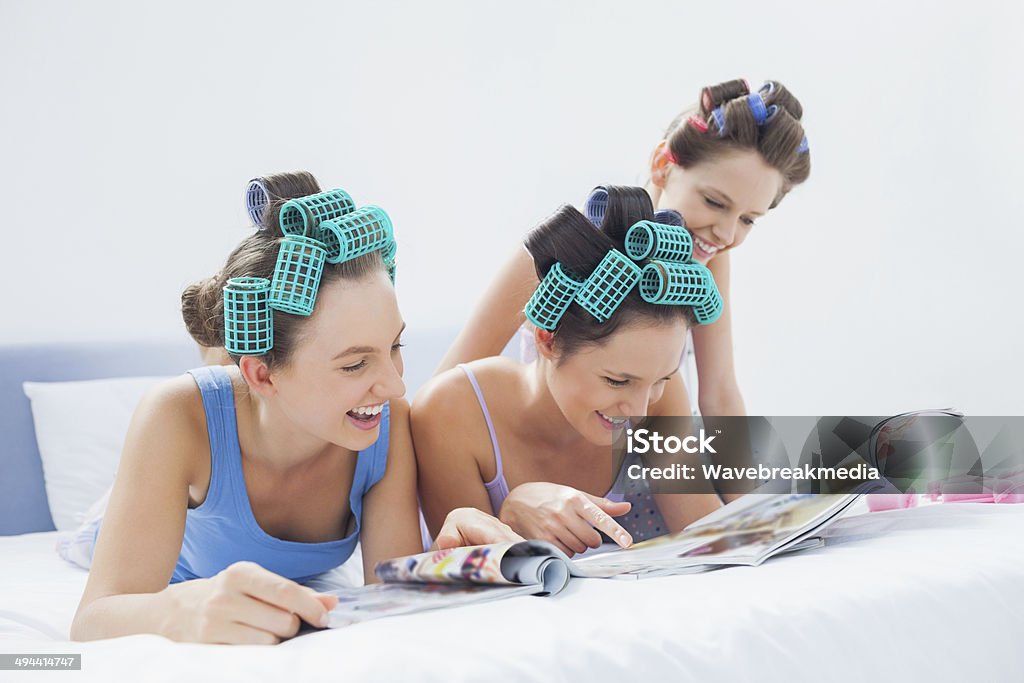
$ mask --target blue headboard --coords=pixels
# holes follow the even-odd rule
[[[176,375],[201,364],[198,348],[190,342],[172,343],[118,343],[87,344],[52,344],[0,346],[0,481],[0,536],[54,529],[46,498],[41,462],[35,435],[30,404],[22,389],[23,381],[66,381],[138,376]]]

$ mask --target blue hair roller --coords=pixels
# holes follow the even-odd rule
[[[597,227],[599,227],[604,218],[607,209],[608,199],[608,191],[603,187],[597,187],[591,193],[587,199],[585,204],[584,211],[587,218]]]
[[[808,140],[806,135],[804,135],[796,151],[798,155],[806,153],[809,151],[809,147]]]
[[[680,213],[671,209],[664,209],[655,211],[654,216],[654,222],[672,226],[685,227],[685,221]]]
[[[225,348],[230,354],[241,355],[260,355],[269,351],[273,345],[273,318],[268,303],[270,280],[256,277],[230,278],[223,288],[224,327],[225,331]]]
[[[528,320],[539,328],[549,331],[553,331],[581,288],[583,284],[565,273],[557,261],[551,267],[524,308],[524,312]]]
[[[343,189],[336,188],[328,191],[290,200],[282,206],[279,219],[281,231],[285,234],[301,235],[315,237],[319,224],[328,220],[335,220],[353,211],[355,207],[353,200]]]
[[[648,258],[656,260],[683,262],[690,260],[692,253],[692,238],[684,227],[643,220],[634,224],[626,234],[625,243],[626,252],[633,260],[637,261]]]
[[[640,279],[641,269],[626,256],[617,250],[611,249],[583,284],[576,296],[575,301],[600,322],[608,320],[617,308]]]
[[[758,94],[759,94],[765,99],[775,92],[775,84],[771,81],[765,81],[758,90]]]
[[[763,98],[760,93],[753,93],[746,96],[746,100],[748,105],[757,125],[760,126],[768,119],[768,111]]]
[[[721,105],[712,110],[711,115],[718,129],[718,134],[720,137],[725,135],[726,130],[725,125],[725,119],[724,112]]]
[[[263,229],[262,221],[266,208],[269,203],[269,193],[261,177],[250,180],[246,190],[246,209],[252,223],[260,229]]]
[[[709,297],[712,289],[716,288],[713,278],[707,268],[697,263],[685,263],[654,261],[644,267],[639,287],[640,295],[646,302],[654,304],[695,306],[704,303]]]
[[[307,237],[296,235],[286,235],[281,241],[270,290],[268,304],[271,308],[293,314],[307,316],[312,314],[326,257],[326,251],[322,243]]]

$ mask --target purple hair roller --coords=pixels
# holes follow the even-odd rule
[[[608,193],[606,188],[602,187],[596,187],[590,194],[585,203],[584,212],[586,216],[595,227],[599,227],[606,213],[608,201]]]
[[[721,105],[711,111],[711,115],[718,129],[718,134],[720,137],[725,135],[725,119],[724,112]]]
[[[269,194],[262,178],[255,178],[250,180],[246,190],[246,209],[250,219],[255,226],[259,229],[263,230],[262,219],[269,202]]]
[[[685,221],[679,212],[671,209],[662,209],[654,212],[654,222],[669,225],[686,228]]]
[[[754,93],[746,96],[747,104],[751,111],[758,126],[760,126],[768,119],[768,111],[762,96],[758,93]]]

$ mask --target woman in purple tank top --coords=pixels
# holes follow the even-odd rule
[[[219,274],[184,291],[181,310],[190,334],[204,347],[227,347],[232,366],[200,369],[161,384],[143,399],[134,415],[92,557],[90,575],[70,632],[76,641],[152,632],[181,641],[269,644],[294,636],[302,621],[322,627],[336,598],[300,585],[300,581],[345,562],[360,540],[366,581],[374,581],[373,567],[381,560],[421,551],[415,486],[416,472],[409,431],[400,338],[404,328],[392,281],[395,249],[390,220],[378,207],[356,208],[342,189],[323,193],[311,174],[298,172],[257,179],[249,190],[263,199],[252,207],[258,230],[236,248]],[[504,525],[478,510],[453,510],[437,537],[438,548],[521,539]]]
[[[627,425],[625,416],[680,415],[681,405],[662,395],[677,373],[688,330],[704,315],[700,306],[675,302],[651,302],[641,295],[641,267],[669,263],[637,255],[625,246],[625,235],[634,225],[648,225],[687,243],[683,227],[658,223],[648,194],[641,188],[609,187],[606,214],[598,229],[574,207],[564,206],[530,233],[525,243],[541,283],[525,309],[536,325],[537,360],[525,365],[500,356],[476,361],[437,375],[417,396],[412,409],[412,429],[418,463],[421,504],[430,530],[436,533],[449,511],[469,505],[493,513],[524,537],[549,540],[571,555],[602,544],[601,531],[624,547],[636,539],[613,518],[631,512],[630,517],[651,514],[624,503],[622,467],[613,466],[611,444]],[[656,499],[668,531],[679,529],[721,505],[713,494],[664,495]],[[671,263],[698,278],[705,294],[718,296],[711,274],[686,254]],[[560,285],[575,293],[561,297]]]

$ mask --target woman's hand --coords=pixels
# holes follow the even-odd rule
[[[271,572],[252,562],[237,562],[211,578],[192,580],[170,586],[166,590],[171,603],[164,634],[175,640],[193,642],[240,644],[275,644],[296,634],[300,626],[300,619],[316,627],[326,627],[328,611],[337,604],[336,596],[319,593]]]
[[[597,530],[602,531],[624,548],[632,544],[632,537],[611,517],[625,514],[632,506],[627,502],[613,502],[605,498],[597,497],[567,486],[542,482],[531,482],[515,487],[505,500],[499,513],[499,518],[521,534],[528,538],[548,541],[570,556],[601,545],[601,537]]]
[[[519,542],[524,540],[507,525],[491,515],[475,508],[455,508],[447,516],[444,523],[435,540],[431,550],[437,550],[472,545],[509,542]]]

